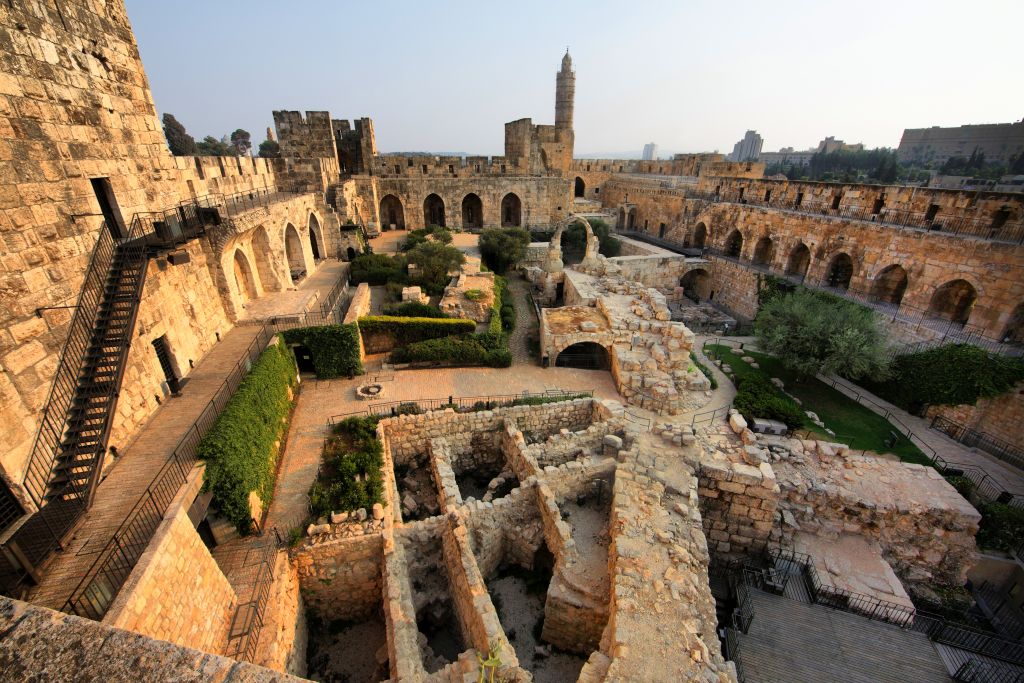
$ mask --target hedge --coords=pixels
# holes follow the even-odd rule
[[[502,327],[505,332],[511,332],[515,329],[516,317],[513,297],[508,287],[507,279],[500,276],[496,276],[495,288],[497,293],[496,296],[501,298],[497,302],[496,310],[500,313]]]
[[[405,264],[403,260],[383,254],[374,254],[370,253],[359,256],[352,260],[350,268],[350,282],[355,283],[365,282],[372,286],[386,285],[390,282],[408,282],[408,277],[405,270]]]
[[[404,346],[425,340],[470,333],[476,330],[476,322],[468,319],[415,317],[368,316],[358,319],[359,330],[365,334],[385,334],[394,337],[397,346]]]
[[[383,309],[384,316],[399,317],[440,318],[449,318],[450,316],[435,306],[421,303],[417,301],[409,301],[400,303],[387,305]]]
[[[980,547],[1012,552],[1019,546],[1024,536],[1024,509],[1000,503],[987,503],[979,507],[982,517],[977,535],[977,542]]]
[[[248,495],[254,491],[258,493],[265,509],[269,506],[273,493],[278,449],[274,447],[283,439],[291,403],[288,392],[296,380],[296,369],[292,353],[279,339],[257,359],[213,426],[199,444],[198,457],[206,462],[203,490],[213,493],[213,503],[221,515],[230,521],[244,534],[250,532],[251,520]]]
[[[764,375],[757,373],[740,378],[737,388],[737,393],[733,403],[734,407],[749,421],[755,418],[773,419],[783,422],[790,428],[801,427],[804,422],[804,414],[800,407],[790,398],[782,394]]]
[[[301,344],[309,350],[312,362],[318,378],[323,379],[341,377],[352,377],[363,373],[363,367],[360,359],[359,344],[359,329],[355,324],[331,325],[300,328],[284,331],[283,336],[288,344]]]
[[[454,365],[481,365],[493,367],[509,367],[512,361],[511,354],[508,348],[506,335],[500,333],[495,334],[487,332],[483,334],[441,338],[414,343],[396,349],[391,353],[390,360],[394,363],[429,362],[448,362]]]

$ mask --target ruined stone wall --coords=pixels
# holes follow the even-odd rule
[[[400,177],[463,178],[485,176],[507,176],[521,175],[525,167],[519,164],[517,159],[509,159],[504,156],[471,156],[429,155],[396,155],[388,154],[375,156],[372,161],[372,175],[383,178]]]
[[[781,494],[771,466],[766,463],[756,467],[745,463],[717,459],[703,461],[699,468],[699,481],[698,488],[704,531],[710,551],[716,556],[742,558],[763,551],[766,547],[775,524],[775,514]]]
[[[984,433],[1005,441],[1019,449],[1024,449],[1024,430],[1020,429],[1024,421],[1024,383],[1019,383],[1012,389],[1003,395],[989,399],[979,399],[975,405],[941,406],[929,406],[926,416],[930,419],[942,417],[975,431]]]
[[[711,300],[723,306],[736,317],[751,320],[755,318],[759,308],[758,299],[759,281],[763,273],[746,268],[732,260],[711,255],[708,271],[711,279],[709,294]]]
[[[264,624],[259,637],[254,663],[278,671],[302,677],[306,677],[306,654],[309,635],[305,607],[300,590],[300,582],[296,564],[291,562],[287,552],[278,552],[273,572],[274,579],[264,615]]]
[[[244,680],[253,683],[300,683],[303,679],[242,661],[238,661],[67,614],[0,596],[0,629],[6,636],[0,640],[0,669],[10,679],[59,681],[87,677],[93,680],[112,681],[155,681]]]
[[[202,482],[201,468],[193,471],[188,483],[176,496],[162,522],[103,619],[107,625],[132,631],[154,638],[216,654],[221,653],[227,644],[228,631],[237,599],[234,591],[197,532],[188,515],[189,506]]]
[[[321,542],[314,537],[291,551],[292,562],[297,566],[303,601],[307,608],[335,619],[360,620],[372,614],[381,604],[383,588],[382,570],[383,556],[383,540],[380,532],[345,538],[330,538]]]

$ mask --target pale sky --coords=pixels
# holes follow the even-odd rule
[[[361,1],[126,0],[159,113],[172,112],[196,139],[244,128],[261,142],[273,109],[329,110],[335,118],[372,117],[380,150],[503,154],[503,123],[528,116],[536,123],[553,124],[555,74],[568,44],[577,74],[575,116],[576,154],[610,153],[638,155],[645,142],[657,142],[660,153],[718,150],[727,153],[749,128],[763,136],[765,151],[811,147],[827,135],[872,146],[897,146],[903,128],[1017,121],[1024,117],[1024,2],[984,0],[968,2],[902,0],[657,2],[555,1]]]

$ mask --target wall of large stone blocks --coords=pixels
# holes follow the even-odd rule
[[[308,541],[291,552],[292,561],[297,567],[303,600],[308,609],[335,619],[360,620],[369,616],[381,605],[383,586],[382,568],[383,562],[383,538],[379,532],[350,538],[332,539],[324,542]]]
[[[273,571],[274,579],[263,617],[264,621],[257,646],[254,663],[278,671],[304,677],[307,671],[306,656],[309,635],[304,601],[301,594],[298,570],[286,552],[278,552]]]
[[[1019,449],[1024,449],[1024,431],[1021,427],[1024,422],[1024,383],[1019,383],[1012,389],[1003,395],[989,399],[979,399],[975,405],[939,406],[930,406],[927,412],[927,418],[943,417],[967,428],[1002,440]]]
[[[724,557],[745,557],[763,551],[767,545],[774,525],[775,514],[781,495],[772,468],[766,463],[756,467],[743,463],[732,463],[724,461],[710,461],[701,464],[699,469],[698,490],[702,520],[708,546],[712,553]]]
[[[167,514],[102,621],[108,625],[132,631],[154,638],[216,654],[222,653],[227,643],[228,631],[237,601],[236,594],[197,532],[188,515],[189,504],[197,492],[202,479],[197,469],[172,503]]]
[[[184,646],[4,597],[0,597],[0,629],[6,636],[0,640],[0,669],[9,678],[16,680],[33,679],[57,681],[86,676],[93,680],[187,681],[192,680],[245,681],[252,683],[299,683],[302,679],[255,665]]]

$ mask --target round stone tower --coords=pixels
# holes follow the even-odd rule
[[[573,126],[573,117],[575,86],[575,74],[572,68],[572,60],[567,49],[566,53],[562,60],[561,69],[556,76],[556,101],[555,124],[556,128],[572,130]]]

